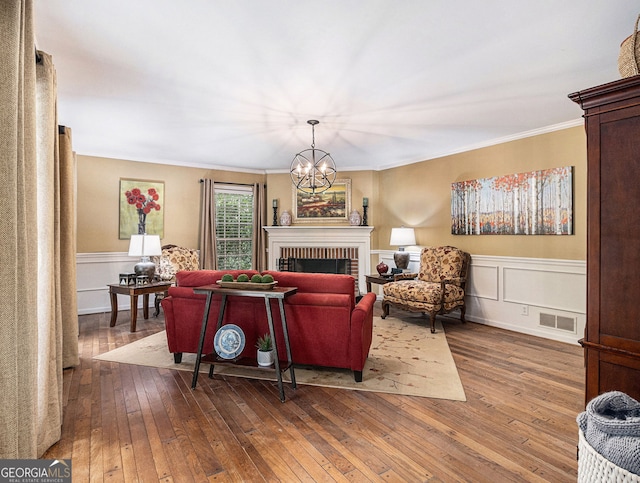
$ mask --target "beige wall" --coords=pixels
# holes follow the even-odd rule
[[[451,244],[475,254],[523,257],[586,260],[586,137],[582,126],[519,140],[385,171],[381,173],[382,185],[394,187],[383,192],[384,201],[382,217],[386,222],[379,227],[381,243],[379,248],[390,248],[388,242],[391,227],[404,225],[416,227],[417,244],[422,245]],[[566,236],[544,235],[451,235],[450,230],[450,190],[452,182],[510,174],[562,166],[574,166],[574,235]]]
[[[119,178],[143,179],[163,181],[165,186],[164,224],[165,228],[162,244],[174,244],[190,247],[198,247],[200,203],[200,178],[212,178],[216,181],[253,184],[255,182],[265,183],[265,176],[261,174],[242,173],[129,161],[78,155],[78,230],[77,249],[79,253],[106,252],[123,252],[128,251],[129,240],[119,240]]]
[[[352,179],[352,207],[362,212],[362,197],[369,197],[369,225],[376,227],[372,235],[372,249],[396,249],[388,244],[391,227],[404,225],[416,227],[417,244],[422,245],[451,244],[476,254],[559,259],[586,260],[586,139],[582,126],[378,172],[374,171],[339,172],[338,177]],[[159,180],[165,181],[165,237],[162,242],[197,247],[200,189],[199,178],[212,177],[217,181],[248,183],[267,181],[267,206],[274,198],[279,200],[278,213],[292,208],[292,185],[288,174],[257,175],[80,156],[78,162],[78,252],[127,251],[128,240],[118,240],[118,199],[120,177]],[[483,235],[471,236],[455,236],[450,234],[450,190],[452,182],[524,172],[562,166],[574,166],[574,235],[566,236]],[[268,218],[271,225],[272,214],[270,210]]]

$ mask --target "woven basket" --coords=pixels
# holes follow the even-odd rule
[[[640,482],[640,476],[632,473],[610,462],[597,452],[586,440],[582,431],[579,428],[578,461],[578,474],[577,483],[584,483],[605,482],[628,483],[636,483]]]
[[[620,74],[623,78],[634,76],[639,74],[638,59],[640,56],[640,33],[638,33],[638,27],[640,20],[640,15],[636,21],[634,33],[625,39],[622,43],[620,49],[618,61],[618,67]]]

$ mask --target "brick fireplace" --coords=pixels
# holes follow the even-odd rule
[[[347,258],[351,260],[351,273],[356,279],[360,293],[365,291],[365,276],[371,272],[370,238],[373,227],[353,226],[265,226],[264,228],[268,233],[268,254],[269,262],[268,266],[270,270],[278,270],[280,259],[289,258],[299,258],[318,259],[322,258],[333,259]]]

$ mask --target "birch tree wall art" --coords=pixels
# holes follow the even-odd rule
[[[471,180],[452,183],[451,194],[452,234],[460,235],[504,234],[525,235],[573,235],[573,168],[569,166],[489,178]]]

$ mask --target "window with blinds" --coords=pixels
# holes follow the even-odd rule
[[[221,185],[215,187],[216,219],[216,242],[218,270],[231,269],[247,270],[252,268],[253,208],[253,193],[251,187]]]

